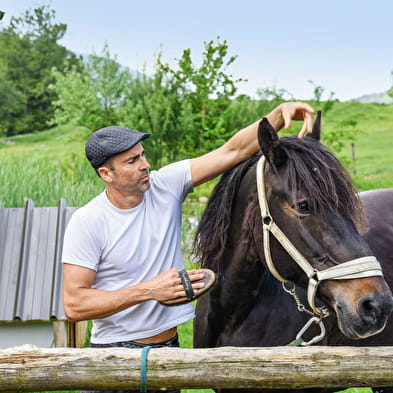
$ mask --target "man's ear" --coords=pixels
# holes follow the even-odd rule
[[[312,132],[311,133],[306,135],[308,137],[310,137],[316,140],[320,141],[321,131],[322,113],[321,109],[317,111],[317,116],[312,128]]]
[[[287,157],[286,153],[280,148],[278,135],[274,128],[270,124],[265,116],[260,122],[258,128],[258,141],[262,152],[271,165],[278,168],[285,164]]]
[[[110,174],[110,170],[109,168],[105,166],[102,166],[97,169],[98,176],[99,175],[104,181],[105,182],[111,182],[112,180],[112,178]]]

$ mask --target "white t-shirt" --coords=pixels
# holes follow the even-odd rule
[[[186,195],[193,190],[189,159],[165,167],[151,173],[151,188],[145,193],[143,202],[134,208],[127,210],[118,209],[110,203],[104,191],[86,205],[75,212],[71,218],[66,230],[63,249],[63,262],[86,267],[97,272],[92,288],[109,291],[125,288],[150,279],[161,272],[172,268],[183,269],[184,263],[181,248],[181,206]],[[106,318],[94,320],[91,338],[91,342],[97,344],[140,339],[152,336],[192,319],[194,315],[192,303],[171,307],[165,306],[156,301],[150,300],[131,307]]]

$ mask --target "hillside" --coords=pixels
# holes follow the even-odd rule
[[[337,103],[325,118],[324,124],[326,129],[343,128],[352,128],[355,134],[354,148],[355,156],[355,162],[352,161],[352,154],[351,141],[345,141],[343,152],[340,157],[344,158],[347,168],[351,173],[359,190],[364,190],[376,188],[386,188],[393,187],[393,106],[376,104],[364,104],[356,102],[350,102],[346,103]]]
[[[389,96],[386,90],[385,92],[368,94],[364,95],[360,97],[349,100],[350,101],[355,101],[363,103],[368,103],[389,104],[393,104],[393,97]]]
[[[89,133],[86,129],[73,127],[68,125],[41,132],[9,138],[0,144],[0,179],[2,186],[0,190],[0,200],[5,207],[23,206],[25,198],[32,198],[38,206],[55,206],[63,196],[70,205],[78,206],[85,203],[102,190],[103,184],[91,168],[84,155],[84,145]],[[332,130],[340,130],[343,135],[336,143],[343,143],[343,148],[339,155],[353,175],[359,190],[393,187],[393,106],[373,104],[364,104],[357,102],[336,102],[331,110],[324,116],[323,125],[325,135]],[[213,183],[199,187],[191,198],[196,198],[201,195],[209,196]],[[344,139],[346,132],[354,133],[356,138],[354,142],[355,161],[352,161],[351,141]]]

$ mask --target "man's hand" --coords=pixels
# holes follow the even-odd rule
[[[180,298],[186,298],[186,294],[177,269],[174,268],[170,270],[162,272],[152,279],[142,284],[147,290],[151,299],[159,301],[165,301]],[[197,270],[187,270],[195,294],[197,295],[199,290],[205,287],[204,283],[200,281],[205,277],[203,271]]]
[[[283,103],[273,110],[270,114],[266,116],[270,124],[278,131],[283,127],[288,130],[291,126],[291,121],[296,120],[303,121],[303,124],[301,130],[298,135],[299,139],[307,133],[311,132],[312,128],[312,117],[314,113],[313,108],[309,105],[305,103],[301,102],[286,102],[288,103]]]

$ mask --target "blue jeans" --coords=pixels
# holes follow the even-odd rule
[[[95,344],[91,343],[90,346],[97,348],[119,347],[132,348],[142,348],[148,346],[153,348],[166,347],[180,347],[177,333],[173,338],[160,343],[144,344],[132,341],[117,342],[113,343],[105,344]],[[79,393],[140,393],[140,390],[129,390],[125,391],[115,390],[109,390],[91,391],[93,390],[86,391],[86,390]],[[162,393],[162,390],[148,390],[147,393]],[[165,393],[180,393],[180,390],[166,390]]]

